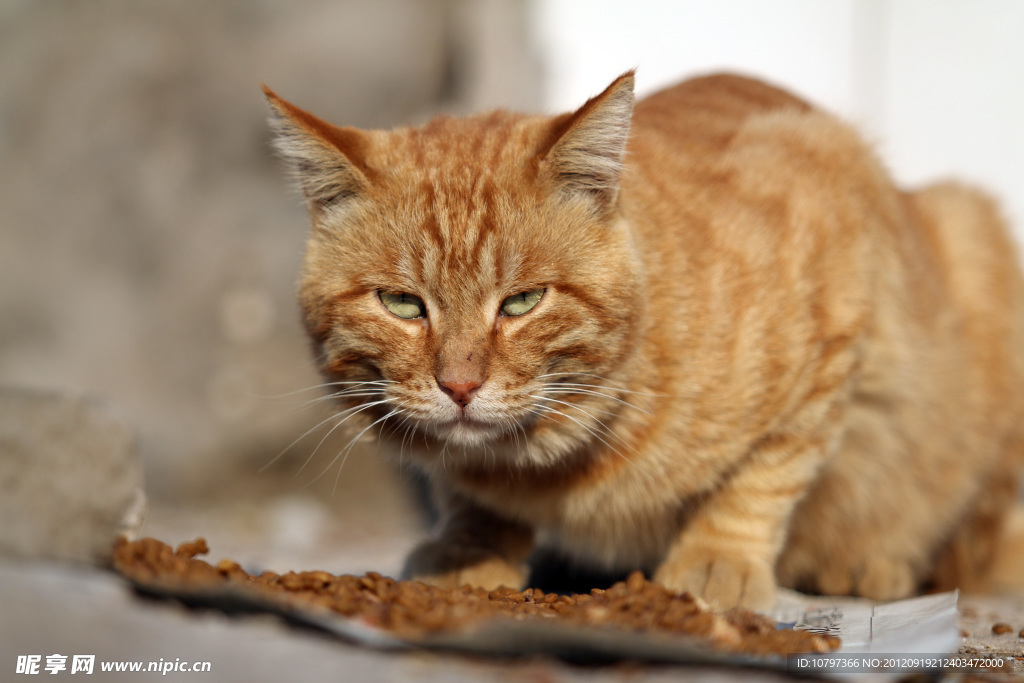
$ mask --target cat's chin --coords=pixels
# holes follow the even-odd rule
[[[448,421],[436,423],[430,427],[435,436],[454,445],[465,447],[474,447],[486,445],[500,438],[506,431],[501,425],[479,420],[462,417]]]

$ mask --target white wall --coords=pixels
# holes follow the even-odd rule
[[[553,111],[571,109],[598,92],[620,72],[638,66],[637,89],[640,96],[687,76],[725,69],[756,75],[794,91],[856,123],[877,148],[899,182],[909,187],[952,175],[983,186],[1000,198],[1020,241],[1024,244],[1024,131],[1020,113],[1024,108],[1024,3],[1019,0],[635,0],[533,0],[534,17],[548,75],[547,109]]]

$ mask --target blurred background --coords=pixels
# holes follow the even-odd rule
[[[104,397],[136,433],[151,507],[144,533],[175,543],[205,534],[216,554],[279,569],[323,567],[338,571],[397,571],[408,545],[425,529],[402,478],[380,461],[371,442],[313,481],[347,442],[334,436],[317,448],[324,431],[299,438],[327,415],[314,387],[319,381],[309,362],[293,296],[307,226],[303,206],[270,151],[260,83],[332,122],[372,128],[414,124],[440,112],[462,113],[498,107],[551,113],[576,107],[626,69],[637,67],[640,96],[689,75],[728,68],[782,84],[860,126],[900,182],[910,186],[953,175],[981,185],[998,195],[1019,234],[1024,226],[1024,3],[1014,0],[630,0],[226,0],[194,4],[171,0],[0,0],[0,384]]]

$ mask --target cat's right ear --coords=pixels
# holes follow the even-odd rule
[[[312,214],[339,205],[362,194],[368,187],[373,171],[367,167],[364,160],[367,144],[366,136],[359,129],[334,126],[282,99],[267,87],[263,85],[263,91],[271,107],[270,125],[274,135],[274,148],[291,167]]]

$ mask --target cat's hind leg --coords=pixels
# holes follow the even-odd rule
[[[949,449],[936,429],[933,437],[907,432],[908,419],[898,419],[898,408],[855,404],[849,409],[847,429],[842,443],[792,515],[788,537],[775,571],[780,585],[808,592],[838,595],[853,595],[879,600],[906,598],[918,591],[926,580],[939,545],[963,517],[975,490],[962,458],[944,457]]]
[[[927,586],[933,590],[949,590],[956,588],[969,592],[997,591],[1001,592],[1024,593],[1024,506],[1018,500],[1018,480],[1014,475],[1023,445],[1013,442],[998,470],[984,481],[979,492],[967,513],[938,552]]]

